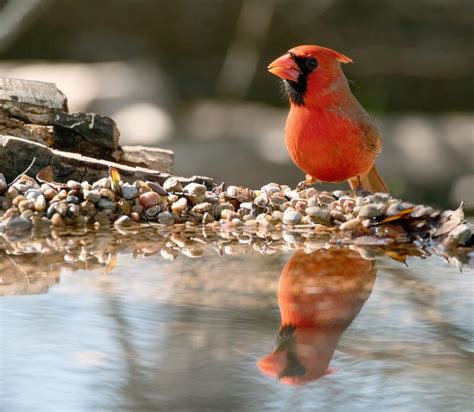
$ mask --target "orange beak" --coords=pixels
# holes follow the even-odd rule
[[[285,80],[296,81],[301,73],[296,63],[289,53],[288,53],[273,61],[268,67],[268,71],[273,74]]]

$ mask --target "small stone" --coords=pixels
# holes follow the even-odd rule
[[[129,225],[133,224],[133,220],[128,216],[125,215],[120,217],[114,222],[114,225],[119,226],[131,226]]]
[[[133,221],[136,222],[140,222],[141,218],[140,220],[140,214],[136,212],[132,212],[130,216]]]
[[[126,200],[131,200],[135,199],[138,195],[138,190],[134,185],[127,183],[123,183],[121,187],[121,191],[123,198],[128,199]]]
[[[430,216],[434,211],[434,209],[432,207],[421,205],[418,206],[417,205],[411,214],[412,217],[416,218],[420,218],[426,216]]]
[[[355,218],[350,220],[349,220],[341,224],[339,227],[340,230],[353,230],[360,226],[361,225],[361,221],[359,219]]]
[[[334,202],[335,198],[332,196],[330,195],[320,194],[317,197],[318,202],[323,205],[328,205]]]
[[[1,173],[0,174],[0,194],[2,194],[6,191],[8,186],[5,176]]]
[[[34,212],[32,210],[28,209],[28,210],[23,211],[20,216],[24,218],[24,219],[28,219],[28,220],[33,216]]]
[[[110,189],[106,188],[101,188],[103,189],[100,189],[99,193],[101,197],[114,201],[115,199],[115,192]]]
[[[73,219],[79,215],[80,209],[79,205],[75,204],[69,204],[67,208],[66,216],[72,219]]]
[[[80,199],[78,197],[74,196],[67,196],[66,201],[66,202],[70,204],[74,204],[78,205],[80,203]]]
[[[47,204],[46,199],[44,195],[41,195],[37,197],[34,204],[34,209],[39,212],[43,212],[46,208]]]
[[[122,198],[122,199],[119,200],[118,205],[119,209],[122,213],[126,215],[130,215],[132,208],[131,203],[126,200]]]
[[[33,200],[35,199],[26,200],[26,199],[19,202],[18,205],[20,212],[22,212],[26,210],[30,210],[34,208],[35,201]]]
[[[22,201],[26,200],[24,196],[23,195],[19,195],[15,197],[12,202],[13,205],[18,206]]]
[[[167,192],[182,192],[183,188],[180,181],[175,177],[170,177],[164,182],[163,187]]]
[[[45,189],[44,192],[43,192],[46,199],[47,200],[49,201],[53,199],[58,193],[55,189],[48,187],[50,188]]]
[[[361,218],[370,218],[382,216],[384,214],[384,210],[385,206],[380,204],[369,204],[362,206],[362,207],[357,215]]]
[[[95,189],[106,188],[110,189],[111,187],[111,181],[109,177],[105,177],[101,179],[100,179],[93,183],[92,187]]]
[[[160,200],[160,196],[158,193],[151,191],[142,194],[139,198],[139,202],[145,209],[156,206],[159,202]]]
[[[65,226],[65,225],[64,221],[62,217],[59,213],[55,213],[51,218],[51,223],[53,226],[57,226],[57,227],[61,226]]]
[[[100,223],[101,226],[105,226],[110,224],[110,222],[109,215],[105,212],[107,211],[98,211],[94,217],[94,218],[96,222]]]
[[[82,212],[83,212],[89,216],[93,217],[97,212],[95,205],[90,201],[86,200],[80,204],[80,208]]]
[[[195,205],[199,203],[201,203],[205,200],[206,192],[206,186],[201,184],[194,183],[190,183],[184,187],[184,191],[187,195],[187,197],[191,204]]]
[[[331,218],[330,212],[326,209],[322,209],[316,206],[310,206],[305,209],[305,213],[309,216],[313,218],[317,221],[323,224],[328,225],[330,224]]]
[[[206,212],[210,212],[212,209],[212,204],[207,202],[202,202],[204,203],[200,203],[194,206],[192,209],[194,212],[202,214]]]
[[[36,228],[45,228],[50,226],[51,225],[51,221],[47,218],[43,216],[44,217],[38,216],[32,216],[31,221],[32,225]]]
[[[140,204],[134,204],[136,205],[132,206],[132,213],[134,212],[139,214],[143,213],[144,209]]]
[[[147,219],[153,220],[157,217],[161,210],[159,206],[152,206],[144,210],[144,214]]]
[[[283,215],[283,219],[282,219],[284,224],[293,225],[300,223],[302,217],[301,213],[300,213],[295,210],[291,208],[290,208],[285,211]]]
[[[18,190],[18,192],[22,193],[26,193],[28,190],[33,189],[39,189],[39,184],[32,178],[28,176],[24,175],[18,180],[18,181],[13,184],[13,187]]]
[[[174,224],[174,220],[173,215],[169,212],[165,211],[158,214],[158,222],[161,224],[168,225],[172,225]]]
[[[25,197],[27,199],[35,199],[39,196],[44,194],[43,193],[41,190],[37,189],[31,189],[26,192]]]
[[[30,220],[20,216],[18,217],[14,217],[8,220],[6,226],[7,229],[12,230],[17,230],[19,231],[24,230],[28,230],[31,228],[32,224]]]
[[[261,188],[261,191],[269,196],[270,196],[275,193],[281,192],[281,189],[279,185],[275,183],[269,183]]]
[[[13,187],[9,187],[6,191],[6,196],[7,198],[12,199],[16,198],[18,195],[19,194],[17,189]]]
[[[82,189],[81,183],[78,182],[73,180],[69,180],[66,185],[69,189],[74,190],[78,190],[78,191]]]
[[[168,192],[159,184],[155,182],[147,181],[146,183],[150,189],[162,196],[167,196],[168,194]]]
[[[180,214],[187,210],[188,208],[188,202],[186,198],[180,198],[180,199],[176,201],[172,204],[171,209],[172,211],[178,214]]]
[[[468,239],[470,239],[472,232],[470,225],[466,223],[467,224],[461,224],[456,227],[449,233],[448,238],[449,240],[453,240],[455,244],[461,244],[465,243]]]
[[[254,204],[261,208],[266,208],[268,205],[269,200],[268,199],[267,195],[264,193],[260,193],[254,200]]]
[[[116,209],[116,203],[113,201],[105,198],[101,198],[97,204],[97,207],[102,210],[106,210],[105,209],[113,211]]]
[[[84,194],[84,199],[89,201],[93,203],[98,203],[101,198],[101,196],[98,190],[92,190]]]

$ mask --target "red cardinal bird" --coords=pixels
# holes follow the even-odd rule
[[[289,384],[302,384],[319,378],[332,372],[329,364],[341,336],[357,315],[370,294],[375,280],[376,272],[374,261],[363,260],[357,252],[347,249],[322,249],[309,254],[299,250],[292,256],[281,273],[278,296],[281,315],[281,323],[274,352],[258,361],[257,365],[261,371],[270,376],[278,378],[281,382]]]
[[[388,188],[374,166],[375,159],[382,149],[382,142],[379,131],[376,125],[352,94],[340,65],[352,62],[350,58],[333,50],[319,46],[306,45],[293,48],[270,64],[268,70],[282,79],[291,105],[285,128],[286,145],[292,159],[306,174],[305,184],[313,184],[318,181],[327,182],[340,182],[348,179],[351,189],[362,189],[374,192],[388,192]]]

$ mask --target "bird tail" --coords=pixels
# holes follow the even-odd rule
[[[361,179],[360,184],[361,187],[357,187],[357,183],[353,180],[350,180],[349,183],[352,189],[361,189],[366,190],[372,192],[372,193],[381,192],[389,193],[389,190],[383,179],[378,172],[374,164],[370,172],[366,176]]]

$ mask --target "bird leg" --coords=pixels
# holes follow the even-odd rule
[[[363,189],[362,184],[362,180],[360,176],[359,175],[357,176],[347,180],[350,186],[353,191],[353,196],[355,197],[359,195],[363,195],[366,191]]]
[[[319,182],[318,181],[318,180],[308,174],[305,175],[305,180],[298,183],[297,188],[298,189],[303,190]]]

